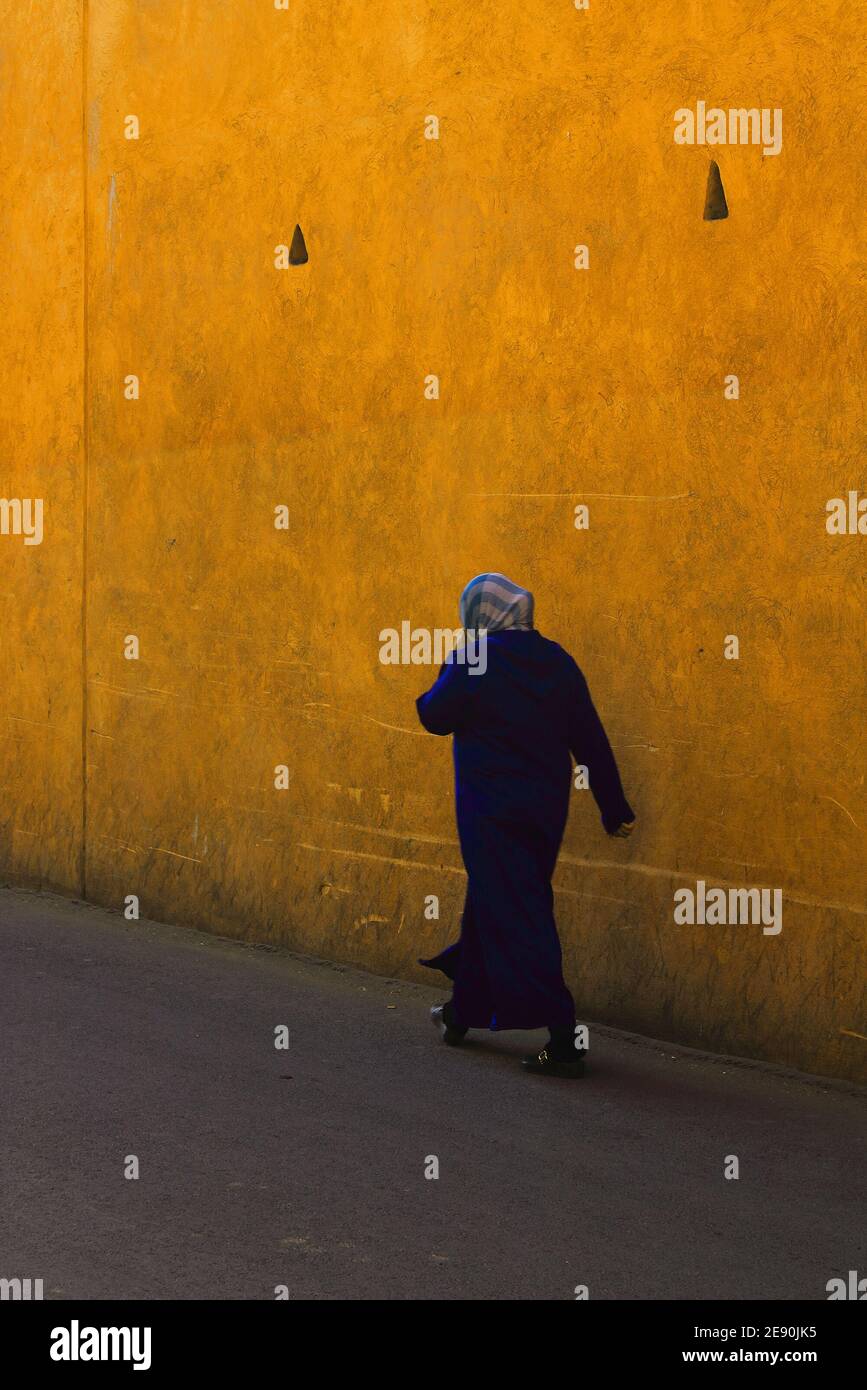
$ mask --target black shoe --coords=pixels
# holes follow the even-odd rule
[[[576,1051],[568,1060],[552,1053],[546,1046],[539,1053],[526,1056],[522,1059],[522,1065],[530,1072],[566,1079],[581,1079],[585,1073],[585,1055]]]
[[[440,1034],[444,1042],[450,1046],[457,1046],[462,1043],[468,1030],[457,1026],[451,1021],[449,1003],[433,1007],[430,1012],[431,1021]]]

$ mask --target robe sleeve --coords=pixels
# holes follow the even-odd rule
[[[593,703],[586,680],[576,664],[574,672],[576,678],[570,720],[570,748],[577,764],[587,766],[591,790],[600,812],[604,829],[611,834],[624,823],[636,818],[625,796],[613,752],[601,721]]]
[[[474,680],[466,664],[450,660],[442,665],[438,678],[432,687],[417,699],[416,706],[420,721],[428,732],[438,735],[446,735],[458,732],[465,723],[470,709]]]

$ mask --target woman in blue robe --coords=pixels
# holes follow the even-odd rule
[[[588,770],[589,784],[608,835],[627,836],[634,825],[634,814],[625,797],[613,753],[579,666],[558,644],[543,637],[533,626],[534,596],[500,574],[483,574],[470,581],[460,599],[460,616],[467,643],[450,654],[431,689],[416,700],[419,717],[426,730],[437,735],[453,735],[458,833],[468,881],[459,941],[423,964],[442,971],[453,983],[453,998],[431,1014],[446,1043],[459,1044],[470,1028],[498,1030],[549,1028],[549,1041],[539,1054],[523,1059],[528,1069],[552,1075],[577,1076],[583,1072],[583,1054],[575,1049],[575,1004],[563,978],[561,949],[554,917],[551,880],[567,820],[572,779],[571,755]]]

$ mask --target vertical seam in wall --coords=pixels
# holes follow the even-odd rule
[[[82,457],[82,601],[81,621],[82,729],[81,769],[82,789],[80,867],[80,891],[83,899],[87,894],[87,740],[87,607],[88,469],[90,445],[89,404],[88,282],[89,278],[87,97],[89,0],[82,0],[81,137],[82,161],[82,208],[83,228],[82,251],[82,346],[83,358],[82,392],[83,400]]]

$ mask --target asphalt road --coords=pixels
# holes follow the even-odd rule
[[[281,1284],[293,1299],[571,1299],[580,1283],[593,1299],[827,1298],[826,1282],[853,1269],[867,1275],[867,1093],[861,1088],[697,1053],[606,1029],[591,1030],[591,1068],[583,1082],[554,1081],[523,1074],[517,1060],[540,1035],[482,1035],[464,1050],[443,1047],[427,1019],[428,1009],[444,992],[150,922],[127,923],[120,915],[52,896],[0,890],[0,1036],[4,1055],[0,1131],[0,1278],[43,1278],[46,1298],[272,1298]],[[727,1154],[739,1158],[739,1180],[723,1177]],[[139,1179],[123,1176],[128,1154],[138,1157]],[[273,1046],[278,1025],[288,1027],[288,1049]],[[424,1177],[429,1155],[438,1158],[439,1179]]]

